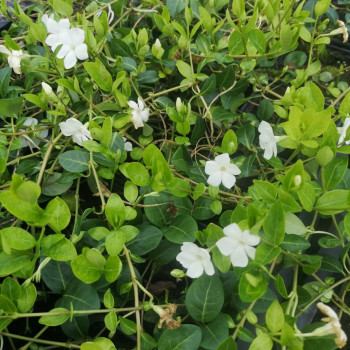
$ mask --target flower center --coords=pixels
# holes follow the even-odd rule
[[[220,169],[220,171],[224,172],[228,170],[227,169],[225,166],[221,166]]]
[[[198,254],[195,255],[195,260],[199,261],[197,262],[202,262],[203,260],[202,256]]]

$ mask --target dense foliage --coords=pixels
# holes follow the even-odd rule
[[[350,152],[350,92],[346,52],[349,1],[311,0],[195,0],[89,1],[53,0],[32,2],[27,8],[1,1],[1,13],[12,22],[1,32],[0,105],[0,293],[0,349],[42,349],[67,348],[87,350],[136,349],[149,350],[243,349],[328,350],[345,347],[349,321],[350,249],[350,173],[347,156]]]

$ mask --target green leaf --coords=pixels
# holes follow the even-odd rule
[[[268,328],[274,333],[280,331],[284,323],[284,313],[282,308],[278,301],[276,300],[271,304],[266,313],[266,323]]]
[[[331,3],[331,0],[321,0],[316,2],[314,12],[315,10],[315,15],[318,17],[322,15],[322,14],[326,12]]]
[[[70,318],[70,314],[68,309],[62,308],[56,308],[49,311],[48,315],[47,315],[40,317],[39,321],[37,321],[41,324],[48,326],[56,326],[60,325],[64,323]],[[62,312],[66,312],[66,314],[56,315],[49,315],[52,313],[59,313]]]
[[[149,174],[147,170],[141,163],[134,162],[126,164],[125,168],[126,170],[127,176],[135,185],[140,186],[147,186],[149,183]]]
[[[59,158],[59,162],[60,164],[66,171],[76,173],[83,172],[87,170],[88,170],[89,166],[90,157],[88,153],[82,151],[74,150],[70,150],[72,151],[67,151],[60,155]]]
[[[125,241],[125,235],[123,231],[119,230],[112,230],[107,234],[105,242],[105,246],[107,251],[110,256],[116,256],[120,253],[123,248]]]
[[[288,234],[302,235],[306,233],[307,233],[307,229],[303,223],[295,214],[291,213],[286,213],[285,216],[285,232]]]
[[[113,193],[109,198],[107,204],[105,208],[105,213],[108,221],[112,226],[115,229],[119,228],[124,222],[125,218],[125,207],[123,202],[119,196],[117,194]]]
[[[253,180],[255,190],[262,200],[263,200],[267,203],[272,203],[275,201],[277,193],[275,186],[268,182],[260,180]]]
[[[111,332],[115,332],[118,324],[116,313],[112,311],[113,312],[109,312],[104,318],[104,321],[107,329]]]
[[[30,284],[26,286],[24,285],[21,286],[21,293],[17,301],[18,308],[19,308],[21,312],[25,313],[31,310],[36,300],[37,294],[36,288],[35,288],[34,284],[30,283]]]
[[[119,317],[120,326],[123,333],[129,335],[136,333],[136,323],[132,321],[122,317]]]
[[[11,67],[5,67],[1,69],[0,70],[0,96],[1,98],[5,98],[9,89],[9,86],[11,74],[12,70]]]
[[[163,236],[163,232],[155,226],[144,224],[136,227],[140,230],[139,231],[138,235],[129,242],[127,244],[128,249],[133,253],[137,255],[142,256],[146,254],[156,248],[160,242]]]
[[[191,66],[187,63],[181,60],[177,60],[179,61],[176,61],[176,65],[178,69],[182,76],[183,76],[188,79],[192,77],[192,71]]]
[[[265,53],[266,45],[266,41],[265,36],[262,31],[256,28],[251,30],[248,33],[248,37],[256,49],[257,49],[258,53],[263,54]]]
[[[262,244],[259,244],[256,250],[255,257],[255,261],[265,265],[266,264],[270,262],[280,255],[281,251],[281,248],[277,247],[273,248],[271,246],[264,243],[260,243]]]
[[[213,320],[220,312],[224,302],[224,292],[222,284],[219,278],[215,276],[210,276],[204,275],[199,278],[193,282],[187,292],[185,301],[186,307],[189,313],[194,320],[202,322],[209,322]]]
[[[182,244],[184,242],[194,242],[196,238],[195,239],[195,234],[198,230],[198,226],[195,220],[191,216],[186,214],[182,214],[177,216],[171,223],[168,228],[164,231],[164,235],[166,239],[174,243]]]
[[[107,282],[111,283],[115,281],[119,276],[122,270],[122,263],[119,257],[117,256],[109,256],[107,260],[104,270],[105,277],[107,281]]]
[[[255,134],[255,127],[250,124],[245,124],[237,130],[237,133],[236,133],[238,141],[242,144],[249,149],[253,141]]]
[[[283,279],[280,274],[277,274],[276,278],[274,282],[276,288],[278,292],[283,298],[288,299],[288,293]]]
[[[210,210],[210,206],[212,202],[213,201],[207,198],[201,197],[199,199],[195,201],[193,216],[196,220],[206,220],[211,218],[216,215]]]
[[[72,270],[75,276],[82,281],[86,283],[92,283],[98,280],[103,272],[106,261],[100,252],[95,249],[84,248],[83,253],[72,260],[71,265]]]
[[[189,324],[184,324],[179,328],[172,330],[168,329],[164,331],[161,335],[159,339],[158,346],[158,350],[197,350],[201,344],[202,334],[200,328],[197,326]]]
[[[130,181],[126,181],[126,182],[124,186],[124,196],[129,202],[133,203],[136,201],[138,194],[138,189],[136,185]]]
[[[313,187],[310,183],[306,182],[305,182],[301,188],[297,191],[297,194],[302,205],[305,210],[309,212],[313,210],[313,206],[316,198],[315,191]]]
[[[9,255],[4,252],[0,252],[0,277],[5,277],[16,272],[17,271],[21,269],[25,266],[31,263],[31,258],[27,255]]]
[[[7,297],[3,295],[0,295],[0,309],[1,313],[9,314],[13,314],[16,313],[16,307],[14,303]]]
[[[48,288],[54,293],[62,295],[67,287],[70,281],[73,276],[71,269],[66,263],[53,260],[50,260],[45,266],[42,270],[42,279]]]
[[[287,234],[284,238],[283,242],[281,244],[281,248],[287,251],[292,252],[308,249],[309,248],[311,244],[304,238],[298,235],[294,234]]]
[[[97,84],[101,89],[109,92],[112,91],[113,80],[111,75],[108,71],[103,63],[98,59],[96,59],[95,62],[87,62],[83,63],[83,65],[86,70],[91,77]]]
[[[196,200],[204,193],[206,188],[205,187],[204,183],[200,183],[196,185],[193,191],[193,199]]]
[[[7,116],[10,117],[17,118],[22,111],[23,107],[23,99],[21,98],[16,98],[14,99],[0,99],[0,110],[1,115]]]
[[[72,5],[63,0],[52,0],[51,5],[57,13],[65,17],[69,17],[71,16],[73,12],[73,8]]]
[[[202,327],[202,340],[201,344],[200,344],[202,348],[212,350],[210,349],[216,350],[222,341],[223,341],[228,337],[229,333],[228,323],[226,318],[224,314],[220,313],[217,317],[208,324]]]
[[[21,288],[18,282],[18,281],[13,278],[9,277],[8,277],[4,279],[1,285],[1,294],[2,294],[8,298],[13,301],[16,301],[19,297],[21,293]]]
[[[236,343],[230,335],[227,339],[220,343],[216,350],[237,350],[237,345]]]
[[[228,46],[229,53],[232,55],[239,55],[243,53],[244,51],[244,46],[241,34],[237,31],[233,31],[229,37]]]
[[[21,228],[17,227],[9,227],[5,228],[0,231],[1,239],[3,241],[3,245],[5,240],[7,246],[12,249],[19,250],[25,250],[33,248],[36,244],[36,241],[34,237],[29,233]]]
[[[60,197],[56,197],[49,202],[45,209],[45,212],[49,219],[48,225],[57,233],[62,231],[63,229],[67,227],[69,223],[71,218],[71,214],[68,205]]]
[[[250,270],[244,273],[241,277],[239,281],[239,296],[243,302],[250,302],[254,301],[258,299],[264,295],[267,289],[267,283],[265,278],[261,271]]]
[[[63,237],[53,244],[49,246],[48,251],[48,255],[51,259],[59,261],[69,261],[73,259],[77,256],[76,248],[75,247],[67,238]],[[43,245],[47,242],[46,241],[51,236],[48,236],[43,239],[42,243]]]
[[[106,308],[109,309],[113,308],[115,304],[115,301],[110,288],[105,292],[103,300],[103,302]]]
[[[320,197],[316,203],[315,209],[321,214],[327,215],[331,215],[339,213],[350,209],[350,195],[349,197],[350,192],[346,190],[334,190],[327,192]]]
[[[267,240],[273,245],[278,246],[283,240],[285,233],[285,215],[283,206],[279,200],[272,205],[265,218],[263,226],[264,230],[264,234]]]
[[[68,285],[63,296],[56,302],[55,307],[62,307],[67,309],[80,310],[96,310],[100,309],[100,300],[97,292],[95,287],[88,284],[82,282],[77,279],[72,279]]]
[[[221,147],[221,151],[224,153],[228,153],[229,155],[233,154],[236,150],[238,146],[238,143],[236,135],[232,129],[231,129],[227,131],[222,141]]]
[[[342,157],[340,158],[335,158],[329,163],[328,164],[324,172],[324,185],[327,190],[334,188],[343,178],[345,174],[346,170],[348,166],[348,157]]]
[[[252,343],[249,348],[249,350],[260,350],[262,349],[267,350],[271,350],[273,347],[273,342],[268,334],[264,333],[262,333],[258,335],[258,336]]]
[[[166,2],[166,6],[169,11],[169,12],[172,17],[176,17],[180,12],[184,10],[185,6],[185,5],[184,1],[180,0],[167,0]]]

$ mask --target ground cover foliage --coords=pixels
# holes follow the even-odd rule
[[[2,0],[0,12],[12,22],[1,34],[0,103],[0,278],[0,349],[81,349],[85,350],[136,349],[184,350],[207,349],[307,349],[328,350],[345,347],[349,322],[350,174],[347,163],[350,150],[350,94],[346,53],[348,1],[252,0],[198,0],[88,1],[52,0],[47,2],[35,1],[23,10],[17,2],[12,9]]]

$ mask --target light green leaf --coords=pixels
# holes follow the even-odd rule
[[[279,200],[272,205],[265,218],[263,226],[264,230],[264,234],[267,240],[274,245],[277,246],[282,242],[285,234],[285,215],[283,206]]]
[[[29,233],[21,228],[17,227],[8,227],[1,230],[0,233],[2,241],[5,241],[7,246],[12,249],[19,250],[25,250],[33,248],[36,244],[36,241],[34,237]]]
[[[63,308],[56,308],[49,311],[48,315],[47,315],[40,317],[39,321],[37,321],[41,324],[48,326],[56,326],[60,325],[64,323],[70,318],[70,314],[68,309]],[[49,315],[51,314],[58,313],[62,313],[60,312],[65,312],[65,314]]]
[[[67,227],[70,221],[71,215],[68,205],[59,197],[56,197],[49,202],[45,209],[45,212],[49,219],[48,225],[57,233],[62,231],[63,229]]]

